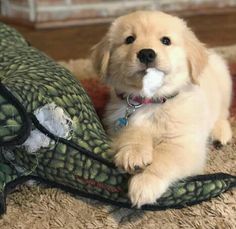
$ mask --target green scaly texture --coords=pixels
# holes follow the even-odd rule
[[[5,212],[5,196],[8,184],[19,183],[21,177],[38,178],[68,187],[81,194],[110,201],[111,203],[126,207],[131,207],[127,192],[127,183],[129,176],[122,173],[112,165],[111,151],[108,138],[105,133],[89,98],[79,82],[75,81],[70,72],[39,51],[32,47],[12,28],[0,23],[0,81],[23,106],[29,116],[44,105],[53,103],[62,108],[72,121],[72,131],[66,142],[60,141],[51,141],[50,145],[30,154],[22,144],[4,145],[4,142],[10,142],[22,135],[22,131],[25,123],[19,110],[5,94],[0,92],[0,213]],[[201,176],[178,182],[167,191],[155,204],[142,207],[146,209],[159,210],[174,207],[181,207],[199,202],[214,197],[236,185],[236,177],[224,174],[209,176]],[[100,158],[106,160],[106,162],[91,157],[75,146],[83,148]],[[36,129],[38,125],[32,125],[32,130]]]

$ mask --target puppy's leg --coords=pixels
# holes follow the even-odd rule
[[[153,157],[153,143],[152,136],[149,129],[144,127],[135,127],[129,126],[124,128],[121,132],[117,137],[113,139],[113,149],[116,154],[115,157],[115,164],[119,167],[123,168],[126,172],[133,173],[136,171],[144,168],[148,165],[152,163]]]
[[[230,124],[228,120],[226,119],[222,120],[218,120],[215,124],[214,128],[212,132],[212,136],[213,142],[217,142],[222,145],[225,145],[231,141],[232,137],[232,132]]]
[[[205,162],[205,156],[206,152],[205,147],[199,147],[203,149],[198,149],[198,144],[193,147],[188,147],[187,143],[181,146],[171,145],[163,145],[165,144],[158,146],[158,148],[154,150],[154,156],[152,164],[146,168],[143,172],[135,175],[130,179],[129,188],[129,196],[133,205],[139,207],[145,204],[151,204],[155,202],[167,189],[172,183],[187,176],[194,175],[202,171],[203,166]]]
[[[211,75],[215,75],[214,80],[218,83],[218,87],[221,91],[220,90],[222,98],[219,98],[220,104],[220,112],[211,134],[213,142],[218,142],[217,146],[222,145],[220,146],[225,145],[231,141],[232,137],[232,133],[231,126],[228,120],[228,119],[230,115],[229,109],[231,104],[232,90],[232,81],[228,71],[225,64],[221,64],[222,60],[221,59],[217,68],[216,67],[216,72]],[[213,104],[217,102],[217,100],[212,103]]]

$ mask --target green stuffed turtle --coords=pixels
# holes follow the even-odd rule
[[[132,207],[127,194],[127,184],[129,176],[116,168],[112,161],[112,154],[108,138],[97,116],[90,99],[80,84],[73,77],[70,72],[34,48],[29,46],[22,36],[13,29],[0,22],[0,214],[4,213],[6,209],[6,194],[17,185],[31,179],[41,181],[85,197],[101,200],[107,203],[123,207]],[[152,210],[161,210],[171,208],[180,208],[188,205],[192,205],[219,195],[231,188],[236,187],[236,176],[222,173],[217,174],[201,175],[177,182],[153,205],[144,205],[141,209]]]

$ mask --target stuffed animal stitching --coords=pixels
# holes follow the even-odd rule
[[[41,181],[85,197],[97,199],[118,206],[132,208],[131,204],[127,195],[127,186],[129,175],[125,174],[115,167],[112,161],[112,153],[109,144],[109,139],[105,133],[93,107],[92,103],[80,83],[75,80],[69,71],[57,64],[44,54],[29,45],[21,35],[12,28],[0,23],[0,154],[0,214],[6,213],[6,194],[17,185],[29,179],[33,179]],[[154,205],[145,205],[141,209],[152,210],[161,210],[169,208],[180,208],[188,205],[192,205],[219,195],[231,188],[236,187],[236,176],[222,173],[216,174],[200,175],[175,183]],[[36,115],[37,111],[48,106],[52,111],[58,108],[57,113],[62,113],[61,117],[69,117],[70,123],[66,122],[70,129],[66,137],[58,136],[47,128]],[[29,150],[26,143],[32,138],[40,136],[47,140],[48,144]],[[46,120],[50,127],[50,121]]]

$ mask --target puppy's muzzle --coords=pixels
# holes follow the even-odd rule
[[[137,57],[141,63],[147,64],[146,65],[151,63],[155,60],[157,55],[156,54],[154,50],[152,49],[143,49],[139,51],[137,55]]]

